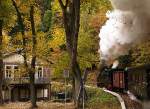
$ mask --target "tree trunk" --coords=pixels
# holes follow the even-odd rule
[[[73,93],[75,103],[77,107],[75,108],[79,109],[79,101],[80,97],[78,97],[80,88],[83,84],[81,75],[81,71],[77,60],[77,50],[78,40],[78,36],[80,24],[80,0],[65,0],[65,2],[62,1],[64,0],[58,0],[63,12],[63,16],[65,32],[66,36],[66,42],[67,50],[69,54],[71,67],[71,70],[73,74],[73,88],[74,92],[73,90],[74,95]]]
[[[20,26],[22,36],[23,50],[24,64],[26,70],[28,73],[28,69],[27,58],[26,51],[27,53],[26,48],[26,44],[25,31],[25,26],[24,25],[22,16],[19,10],[15,1],[13,0],[12,1],[12,3],[15,9],[16,10],[18,23]]]
[[[22,16],[19,10],[15,1],[13,0],[12,0],[13,6],[14,6],[17,13],[18,20],[18,24],[20,25],[22,37],[23,47],[23,51],[24,49],[23,53],[24,61],[24,65],[26,70],[29,74],[30,78],[30,94],[32,106],[31,108],[33,108],[37,107],[36,102],[36,95],[35,82],[34,84],[35,78],[34,76],[35,72],[35,61],[36,63],[35,48],[36,43],[35,34],[36,36],[35,31],[34,20],[33,15],[34,9],[33,11],[33,6],[31,6],[30,15],[31,26],[32,30],[32,34],[33,48],[32,58],[31,62],[31,66],[30,69],[27,63],[27,57],[26,52],[27,54],[26,47],[26,43],[25,32],[25,28],[23,22]]]
[[[80,89],[82,85],[82,81],[81,72],[79,66],[77,62],[76,61],[72,67],[73,73],[74,73],[75,85],[74,90],[75,88],[74,94],[76,98],[75,100],[76,108],[79,108],[81,106],[79,105],[83,103],[81,102],[82,100],[80,102],[81,97],[80,99],[81,96],[79,96],[80,94]]]
[[[33,108],[37,107],[36,103],[37,99],[36,95],[35,82],[35,75],[34,77],[35,73],[35,69],[36,57],[36,34],[35,30],[34,15],[34,8],[35,7],[31,6],[30,15],[31,26],[32,32],[32,57],[31,64],[30,75],[29,73],[30,77],[30,84],[31,98],[32,108]]]
[[[78,98],[81,84],[81,82],[79,78],[75,77],[75,92],[74,92],[76,99],[75,103],[75,107],[78,109],[81,105],[83,103],[79,102],[81,100]]]
[[[34,74],[31,70],[30,75],[30,97],[32,105],[31,108],[32,109],[37,107],[36,100],[37,96],[36,98],[36,92],[35,83],[35,79]]]
[[[3,64],[2,51],[2,45],[3,35],[2,34],[3,22],[4,21],[0,20],[0,105],[4,104],[3,103],[2,89],[3,77]]]

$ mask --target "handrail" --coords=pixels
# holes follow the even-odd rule
[[[4,82],[2,83],[6,84],[4,83],[11,84],[20,84],[29,83],[30,82],[30,78],[28,77],[19,77],[15,78],[4,78]],[[51,80],[47,77],[41,77],[39,78],[35,78],[35,84],[39,84],[42,83],[40,84],[45,83],[49,83],[50,81]]]

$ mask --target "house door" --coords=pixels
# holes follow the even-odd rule
[[[124,89],[125,87],[125,79],[124,72],[122,71],[116,71],[114,72],[113,73],[113,88],[115,88]]]
[[[21,101],[25,101],[29,100],[30,96],[29,89],[25,88],[21,88],[20,91],[20,98],[19,96],[20,100]]]
[[[13,88],[11,91],[11,100],[14,101],[18,101],[19,99],[19,95],[18,88]]]

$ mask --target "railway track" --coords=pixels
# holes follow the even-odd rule
[[[139,102],[131,99],[128,95],[129,94],[125,94],[119,93],[124,101],[125,103],[126,108],[129,109],[144,109],[142,103]]]

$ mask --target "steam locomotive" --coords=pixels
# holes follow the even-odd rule
[[[135,67],[130,67],[122,69],[116,68],[109,68],[107,67],[103,68],[103,69],[97,81],[97,85],[100,87],[105,87],[110,90],[122,92],[125,92],[129,90],[131,92],[138,98],[142,100],[149,99],[150,99],[150,64],[147,64],[143,65]]]

